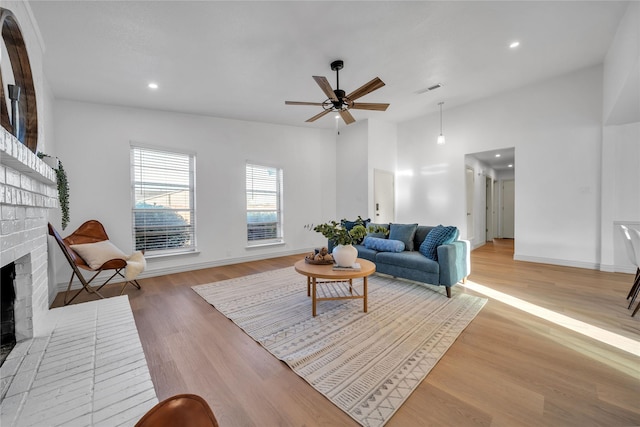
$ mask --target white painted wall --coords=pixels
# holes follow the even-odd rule
[[[604,73],[603,84],[604,88],[603,105],[603,111],[604,123],[608,125],[617,125],[640,121],[640,103],[638,99],[640,91],[640,2],[629,2],[626,11],[620,22],[613,41],[604,60]]]
[[[337,219],[354,219],[360,216],[364,219],[375,217],[374,208],[373,169],[380,169],[395,173],[396,168],[397,144],[397,128],[395,124],[370,119],[370,120],[357,121],[347,126],[341,126],[336,145],[336,164],[338,181],[336,206],[337,214]]]
[[[395,124],[386,122],[376,119],[368,119],[368,126],[368,199],[367,204],[366,217],[371,218],[375,223],[374,180],[374,169],[388,171],[395,174],[397,159],[397,127]]]
[[[368,211],[368,142],[369,134],[367,121],[364,120],[340,127],[340,133],[336,139],[336,174],[337,178],[336,199],[336,218],[326,218],[326,220],[338,219],[355,219],[359,215],[364,217]]]
[[[57,146],[57,154],[65,164],[70,182],[71,221],[67,231],[72,231],[86,220],[97,219],[103,222],[111,240],[126,252],[133,251],[131,223],[130,141],[197,152],[196,174],[197,240],[198,254],[149,259],[146,274],[153,275],[301,252],[323,243],[321,234],[304,230],[304,225],[335,217],[335,139],[332,131],[240,121],[59,100],[55,103]],[[284,171],[284,237],[286,244],[282,246],[246,248],[245,164],[247,160],[282,167]],[[61,260],[58,264],[58,284],[65,281],[70,271]]]
[[[602,135],[602,67],[593,67],[536,84],[443,112],[444,119],[447,124],[447,144],[439,147],[435,142],[439,129],[439,114],[423,117],[399,125],[398,134],[398,221],[426,224],[451,224],[461,228],[461,235],[466,235],[464,165],[464,154],[511,147],[516,148],[515,258],[519,259],[593,268],[599,263],[600,154]]]
[[[640,150],[640,3],[631,1],[621,21],[611,46],[604,60],[603,99],[603,114],[605,126],[603,132],[601,188],[602,192],[600,241],[601,269],[605,271],[616,271],[634,273],[635,269],[628,258],[622,235],[619,229],[619,223],[640,229]]]
[[[613,271],[635,273],[636,268],[630,261],[626,252],[626,247],[619,227],[620,223],[640,230],[640,121],[630,124],[615,126],[605,126],[603,132],[602,168],[601,245],[601,269],[605,271]]]

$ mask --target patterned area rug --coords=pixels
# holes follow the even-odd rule
[[[311,300],[306,291],[306,279],[292,267],[193,287],[196,292],[275,356],[284,362],[308,383],[363,426],[383,426],[420,383],[486,303],[486,299],[454,292],[451,299],[433,289],[413,283],[375,275],[368,279],[368,313],[363,312],[362,300],[323,301],[318,303],[318,314],[314,319],[311,312]],[[361,288],[361,280],[354,281],[356,288]]]

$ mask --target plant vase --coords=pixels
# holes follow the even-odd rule
[[[337,245],[333,250],[332,254],[336,264],[341,267],[352,267],[355,262],[357,258],[358,252],[356,248],[350,244],[348,245]]]

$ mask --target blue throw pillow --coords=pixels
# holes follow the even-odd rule
[[[457,228],[453,226],[446,226],[438,225],[429,232],[418,251],[426,257],[436,261],[438,260],[437,255],[437,247],[444,244],[452,243],[456,238],[458,234]]]
[[[390,231],[388,239],[394,240],[398,240],[402,241],[405,245],[405,250],[412,251],[414,250],[414,238],[415,234],[418,224],[398,224],[390,223]]]
[[[405,248],[405,245],[402,241],[366,236],[363,242],[364,246],[371,249],[383,252],[403,252]]]

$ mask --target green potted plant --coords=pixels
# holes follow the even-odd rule
[[[361,242],[368,232],[386,232],[386,229],[378,226],[371,226],[365,229],[365,221],[359,216],[355,222],[357,223],[351,229],[347,229],[345,225],[346,219],[339,222],[333,221],[315,226],[314,231],[318,232],[336,245],[333,251],[333,256],[335,261],[338,266],[347,267],[351,267],[357,258],[357,249],[352,245]]]
[[[323,236],[332,241],[337,245],[351,245],[360,241],[366,236],[367,231],[363,224],[357,224],[349,230],[344,226],[342,222],[330,221],[331,222],[318,225],[314,227],[314,231],[320,232]]]
[[[66,172],[60,160],[41,152],[36,155],[48,164],[56,172],[58,196],[62,215],[61,218],[61,224],[63,231],[69,223],[70,216],[69,213],[69,187]],[[48,159],[52,159],[55,161],[45,161]]]

